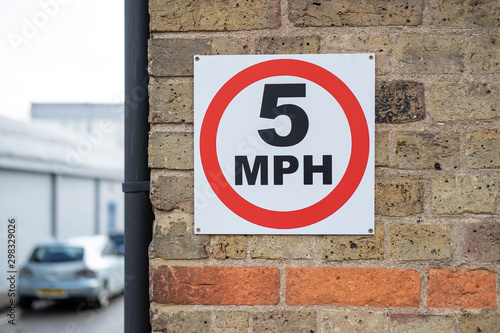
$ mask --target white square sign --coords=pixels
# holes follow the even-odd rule
[[[353,234],[368,235],[374,233],[374,148],[375,62],[373,54],[323,54],[319,55],[248,55],[226,56],[194,56],[194,183],[195,233],[200,234]]]

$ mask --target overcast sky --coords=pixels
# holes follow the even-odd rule
[[[29,119],[30,102],[122,103],[124,82],[123,36],[124,28],[123,0],[0,0],[0,115],[18,119]]]

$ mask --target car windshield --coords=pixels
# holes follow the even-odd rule
[[[39,247],[35,250],[30,259],[31,262],[64,262],[77,261],[82,260],[84,251],[82,247],[58,246],[42,246],[44,247]]]

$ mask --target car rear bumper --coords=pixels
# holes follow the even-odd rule
[[[84,298],[95,298],[99,293],[101,285],[97,279],[81,279],[73,281],[54,281],[50,282],[46,281],[19,281],[19,288],[18,290],[20,297],[27,297],[37,299],[61,299]]]

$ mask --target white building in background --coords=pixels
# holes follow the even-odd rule
[[[90,129],[78,134],[56,125],[26,123],[0,117],[0,245],[0,265],[5,273],[7,265],[7,223],[9,218],[16,218],[16,269],[20,269],[35,244],[51,238],[65,238],[80,235],[109,234],[124,231],[124,202],[121,184],[123,180],[123,151],[116,142],[111,144],[106,138],[116,135],[116,131],[123,133],[123,126],[118,122],[104,118],[95,118]],[[9,281],[5,279],[0,277],[0,307],[4,300]]]
[[[124,128],[123,124],[124,108],[124,104],[109,104],[63,103],[32,103],[31,108],[31,117],[33,122],[47,124],[56,124],[77,132],[86,133],[91,133],[100,127],[103,121],[106,121],[107,125],[113,127],[113,131],[104,134],[104,140],[110,143],[114,143],[121,148],[124,146]]]

